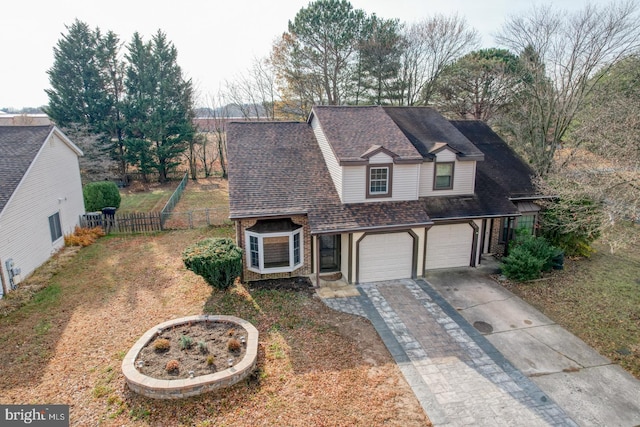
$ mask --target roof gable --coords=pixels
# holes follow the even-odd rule
[[[0,126],[0,170],[0,213],[3,210],[41,150],[45,142],[49,140],[54,133],[79,157],[84,153],[74,144],[57,127],[50,125],[42,126]]]
[[[377,149],[383,149],[397,162],[416,162],[421,161],[422,157],[382,108],[378,106],[315,106],[308,121],[318,120],[330,146],[341,164],[357,163],[367,159],[366,155]]]
[[[52,130],[53,126],[0,126],[0,166],[0,212],[3,210],[43,145]]]

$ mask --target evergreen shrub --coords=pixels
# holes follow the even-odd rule
[[[562,251],[551,245],[545,238],[532,235],[526,230],[518,230],[515,240],[509,245],[509,255],[502,260],[502,272],[508,279],[519,281],[527,281],[539,278],[543,271],[549,271],[554,267],[554,263],[558,256],[562,254]]]
[[[121,198],[117,185],[111,181],[97,181],[85,185],[83,189],[83,193],[85,208],[87,212],[101,211],[104,208],[109,207],[120,208]]]
[[[241,273],[242,269],[242,251],[230,238],[209,238],[200,241],[186,248],[183,252],[182,256],[185,266],[190,270],[203,277],[208,284],[219,289],[226,289],[230,287]]]

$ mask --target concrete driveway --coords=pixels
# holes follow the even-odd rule
[[[577,426],[574,421],[534,383],[504,358],[491,343],[469,324],[433,289],[423,280],[402,279],[362,284],[357,287],[359,296],[340,298],[323,298],[326,304],[335,309],[364,316],[372,322],[434,426],[506,426],[510,427]]]
[[[574,421],[583,426],[640,426],[640,382],[617,365],[613,364],[579,339],[501,286],[480,269],[465,268],[452,270],[432,271],[425,278],[428,283],[515,366],[556,402]]]

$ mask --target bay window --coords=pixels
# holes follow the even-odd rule
[[[303,265],[302,226],[295,224],[289,219],[279,219],[277,220],[260,220],[252,227],[245,230],[246,242],[248,242],[248,249],[246,253],[248,269],[255,272],[263,274],[269,273],[292,272]]]

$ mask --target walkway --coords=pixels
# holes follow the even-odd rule
[[[530,380],[514,367],[478,332],[467,322],[435,291],[423,280],[406,279],[358,285],[360,296],[324,300],[331,308],[367,317],[377,330],[420,402],[423,408],[435,426],[577,426],[575,422]]]

